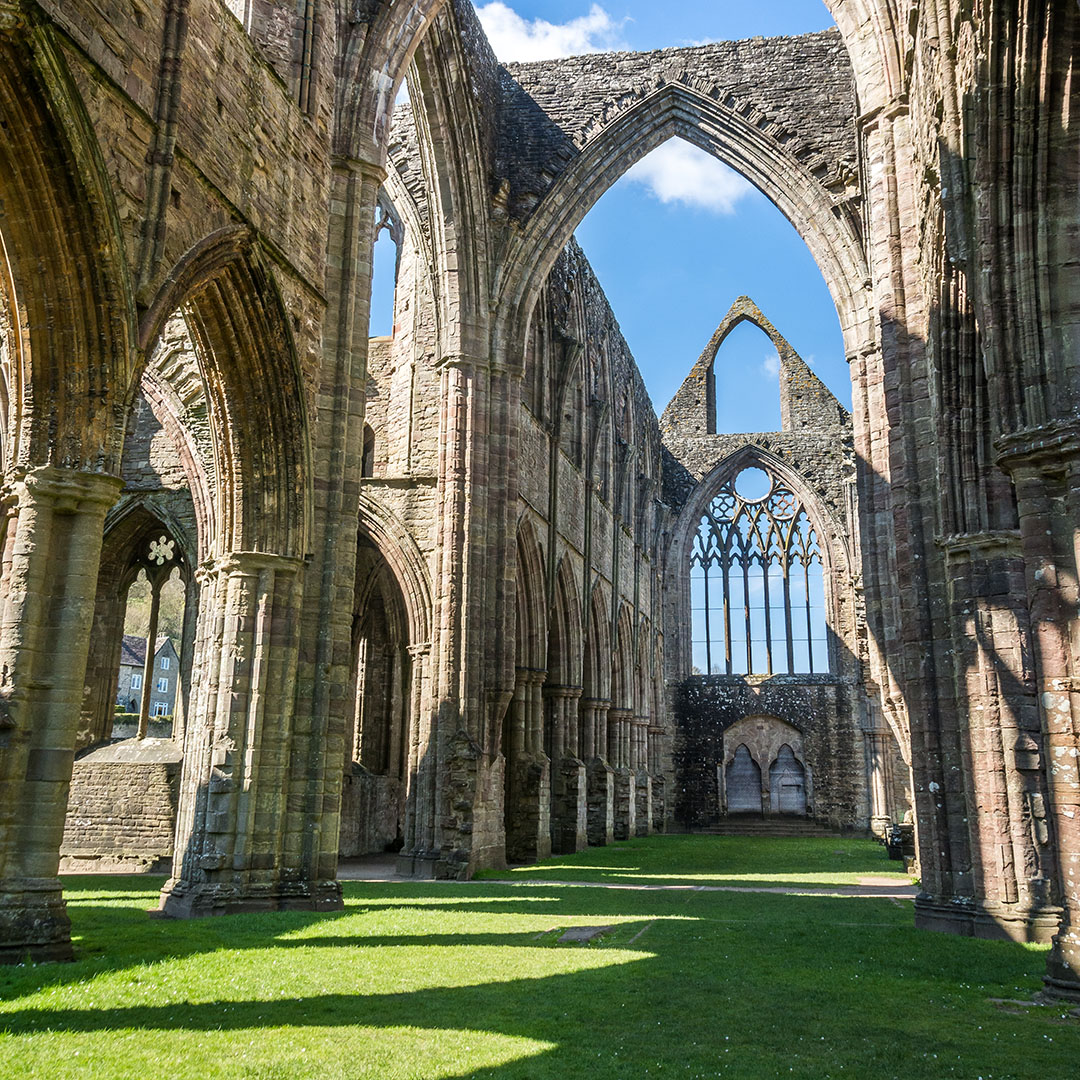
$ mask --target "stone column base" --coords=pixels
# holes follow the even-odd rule
[[[323,880],[307,883],[292,882],[248,883],[206,882],[199,883],[167,882],[161,893],[159,912],[166,918],[199,918],[250,912],[293,910],[323,912],[341,910],[343,906],[341,884],[335,880]]]
[[[512,765],[513,773],[509,789],[512,803],[505,808],[506,833],[506,863],[530,863],[551,856],[550,810],[551,806],[551,780],[549,759],[544,754],[520,756]]]
[[[559,854],[567,854],[585,850],[588,845],[587,832],[587,806],[586,769],[584,763],[573,757],[563,757],[555,776],[552,805],[552,852]]]
[[[403,852],[398,853],[395,870],[398,876],[414,878],[420,880],[434,880],[436,876],[436,868],[439,858],[438,852]]]
[[[71,961],[74,957],[70,936],[70,923],[58,878],[0,881],[0,964],[15,964],[31,962]]]
[[[652,778],[647,772],[637,773],[635,785],[636,813],[636,823],[635,836],[647,836],[653,832],[652,809]]]
[[[587,838],[590,846],[604,846],[614,841],[614,772],[610,766],[600,758],[593,758],[587,766]]]
[[[1049,943],[1057,931],[1062,912],[1060,908],[1046,907],[1035,910],[1023,909],[1016,905],[1005,905],[989,902],[979,903],[959,898],[954,901],[941,901],[928,896],[919,896],[915,903],[915,926],[921,929],[991,940],[1010,940],[1025,943]]]
[[[1080,935],[1074,931],[1066,931],[1056,935],[1053,940],[1053,947],[1047,962],[1047,970],[1044,980],[1047,994],[1057,999],[1069,1002],[1080,1002]]]
[[[614,773],[614,836],[616,840],[625,840],[636,836],[636,778],[634,773],[626,768],[617,768]]]

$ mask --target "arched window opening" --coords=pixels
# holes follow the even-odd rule
[[[774,344],[760,327],[749,321],[742,321],[735,326],[722,342],[713,365],[708,382],[708,413],[710,434],[781,431],[782,426],[779,383],[780,359]]]
[[[681,378],[715,329],[716,299],[751,294],[766,311],[785,311],[785,324],[794,327],[791,343],[844,404],[850,401],[850,382],[839,318],[825,278],[796,225],[808,236],[814,222],[792,222],[770,198],[739,173],[703,149],[675,135],[640,159],[592,205],[574,232],[603,286],[654,402],[667,403],[679,389]],[[775,352],[768,338],[750,324],[733,329],[716,372],[720,386],[716,431],[777,431],[780,414]],[[654,319],[657,309],[667,312],[665,320]],[[672,357],[684,357],[685,363],[672,363]]]
[[[181,662],[187,587],[184,579],[183,558],[178,545],[165,531],[156,530],[143,542],[127,589],[117,684],[113,737],[146,737],[171,738],[175,719],[181,700]]]
[[[369,425],[365,424],[361,468],[361,478],[373,478],[375,474],[374,469],[375,463],[376,441],[375,433]]]
[[[395,329],[395,314],[396,292],[403,235],[403,227],[391,204],[384,196],[380,196],[376,209],[375,239],[372,259],[372,288],[369,323],[369,336],[374,337],[392,337]]]
[[[778,477],[759,468],[746,468],[722,486],[699,523],[690,559],[693,664],[695,675],[826,673],[829,669],[822,555],[817,533],[799,497]]]
[[[404,806],[409,760],[409,734],[413,705],[413,659],[410,655],[405,604],[400,586],[383,554],[364,536],[359,543],[353,630],[353,643],[356,685],[352,729],[346,752],[339,851],[343,858],[400,849],[403,842]]]

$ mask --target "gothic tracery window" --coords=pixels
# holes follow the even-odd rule
[[[779,674],[825,672],[829,671],[822,555],[817,533],[800,499],[778,476],[751,466],[724,484],[713,498],[699,524],[691,552],[690,570],[694,674]]]

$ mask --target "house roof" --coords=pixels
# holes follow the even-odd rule
[[[124,634],[121,649],[121,664],[139,667],[145,666],[145,651],[146,639],[138,635]],[[158,635],[155,653],[155,657],[164,651],[168,651],[175,655],[175,650],[169,637],[165,635]]]

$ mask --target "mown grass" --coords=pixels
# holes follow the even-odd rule
[[[69,879],[68,895],[80,956],[76,963],[0,970],[0,1075],[7,1077],[200,1078],[440,1080],[451,1078],[630,1080],[637,1077],[829,1078],[1076,1080],[1080,1025],[1062,1009],[995,1005],[993,998],[1028,1000],[1039,988],[1045,954],[1022,946],[925,934],[913,929],[910,903],[891,900],[667,890],[631,891],[514,882],[346,884],[346,911],[329,917],[289,913],[179,923],[147,919],[160,879]],[[614,846],[603,858],[635,850],[636,858],[611,865],[663,862],[667,837]],[[559,944],[562,929],[576,925],[612,927],[591,946]]]
[[[590,881],[618,884],[671,884],[763,887],[853,885],[867,877],[890,879],[898,884],[910,884],[902,863],[889,860],[882,845],[864,838],[760,838],[735,836],[673,835],[663,837],[641,838],[504,871],[486,871],[482,876],[488,879]]]

